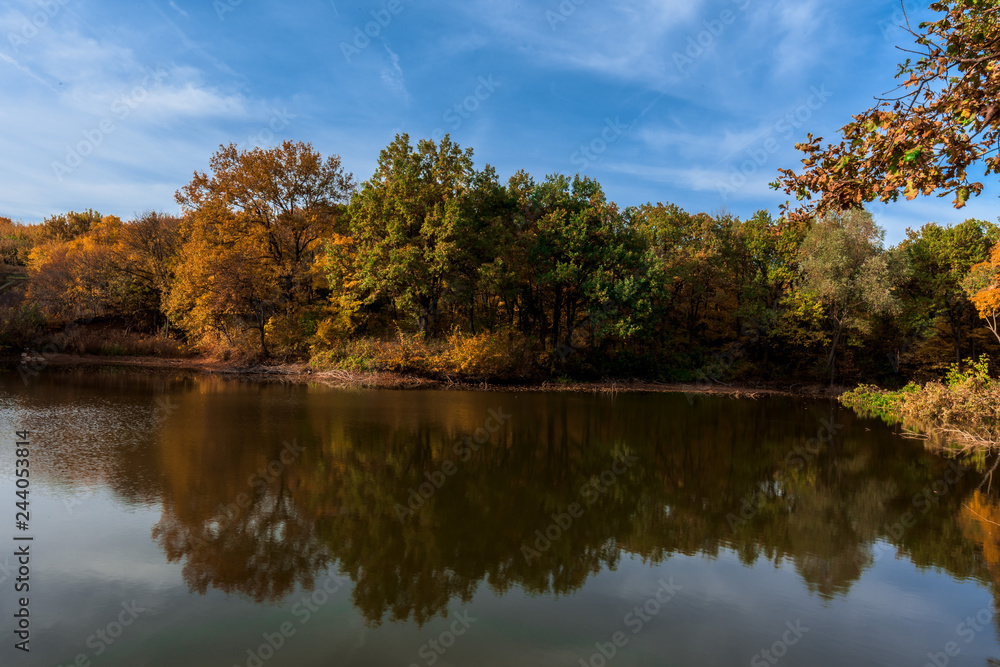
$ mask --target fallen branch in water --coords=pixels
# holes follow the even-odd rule
[[[943,448],[952,445],[958,445],[958,452],[965,453],[985,449],[1000,449],[1000,442],[994,439],[981,436],[961,429],[950,427],[935,427],[926,432],[919,432],[904,430],[900,436],[909,439],[922,440]],[[934,441],[939,439],[947,441],[944,445]]]

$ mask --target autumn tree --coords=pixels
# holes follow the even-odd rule
[[[341,212],[339,205],[347,201],[354,187],[353,176],[342,168],[340,157],[335,154],[324,159],[309,143],[287,141],[272,149],[256,148],[240,151],[235,144],[224,145],[210,159],[212,176],[196,171],[191,182],[176,193],[176,201],[205,225],[213,222],[205,217],[224,211],[223,219],[256,230],[265,244],[264,255],[281,274],[284,296],[292,301],[306,299],[310,290],[312,264],[324,238],[333,228]]]
[[[280,304],[281,284],[278,268],[270,259],[266,249],[266,241],[260,228],[244,222],[234,215],[228,218],[223,210],[211,213],[212,224],[205,224],[196,218],[190,219],[185,224],[185,240],[176,276],[165,302],[167,313],[196,341],[206,342],[212,338],[221,338],[229,348],[242,348],[243,332],[255,330],[261,355],[267,357],[270,353],[266,340],[266,325]]]
[[[31,252],[28,265],[30,278],[29,297],[50,319],[66,321],[87,317],[126,315],[135,309],[135,295],[129,276],[122,271],[116,256],[115,248],[121,236],[123,224],[117,216],[105,216],[97,221],[87,221],[85,230],[65,237],[57,235],[37,245]]]
[[[13,222],[10,218],[0,216],[0,352],[21,348],[29,344],[42,324],[40,314],[35,304],[26,301],[27,275],[27,265],[31,251],[37,241],[40,225],[25,225]]]
[[[16,223],[9,218],[0,216],[0,264],[22,267],[26,266],[29,254],[41,235],[41,225],[27,225]]]
[[[272,149],[255,148],[241,151],[233,144],[221,148],[210,160],[212,175],[196,172],[191,182],[175,194],[186,213],[185,237],[176,283],[168,300],[170,311],[192,332],[220,331],[231,341],[231,332],[240,320],[258,330],[261,354],[268,355],[265,332],[270,319],[280,311],[291,312],[314,299],[315,263],[322,247],[322,240],[333,231],[342,211],[341,206],[354,188],[352,175],[344,171],[337,155],[325,159],[307,143],[287,141]]]
[[[902,194],[909,199],[938,192],[938,196],[953,195],[955,207],[963,207],[970,197],[981,193],[984,185],[971,179],[969,169],[980,163],[987,176],[1000,172],[1000,154],[996,149],[1000,135],[1000,8],[995,2],[976,0],[947,0],[930,4],[939,17],[907,29],[917,42],[910,58],[900,64],[896,76],[900,83],[897,96],[879,99],[875,106],[859,114],[841,129],[841,143],[823,145],[823,138],[811,136],[797,147],[805,154],[801,174],[784,168],[774,186],[807,202],[795,214],[806,218],[828,211],[858,207],[873,201],[893,202]]]
[[[60,214],[47,218],[43,221],[40,236],[40,242],[65,241],[70,241],[79,237],[88,232],[92,226],[103,219],[102,215],[92,209],[87,209],[82,212],[71,211],[65,214]]]
[[[177,261],[181,246],[181,218],[156,211],[148,211],[125,223],[116,247],[115,259],[121,271],[131,276],[137,291],[141,291],[144,297],[144,307],[158,318],[164,311],[164,302],[174,279]]]
[[[976,265],[969,274],[964,283],[964,287],[979,315],[985,321],[986,325],[1000,343],[1000,243],[996,243],[992,251],[989,260]]]
[[[800,287],[803,296],[821,304],[829,323],[830,342],[827,364],[832,385],[836,376],[836,360],[846,332],[865,331],[868,325],[867,317],[872,314],[891,312],[898,308],[898,300],[893,291],[910,270],[898,254],[885,252],[882,246],[884,231],[876,225],[869,213],[858,209],[839,213],[830,212],[813,224],[798,251],[803,277]]]

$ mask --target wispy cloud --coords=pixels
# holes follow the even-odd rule
[[[189,18],[189,14],[184,10],[178,6],[177,7],[176,3],[172,0],[167,4],[174,10],[185,18]]]
[[[391,91],[401,96],[408,105],[411,100],[406,85],[405,77],[400,64],[400,56],[390,48],[388,43],[383,43],[384,47],[390,59],[390,67],[383,68],[381,72],[381,79]]]

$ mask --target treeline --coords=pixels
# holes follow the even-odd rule
[[[273,149],[222,147],[210,160],[210,173],[197,173],[177,194],[181,217],[150,211],[127,221],[89,211],[55,216],[33,226],[0,218],[0,245],[8,287],[0,297],[0,342],[10,353],[29,348],[71,322],[114,328],[120,342],[102,329],[100,351],[107,353],[196,351],[225,358],[310,358],[317,367],[400,370],[469,377],[626,377],[723,382],[733,379],[903,382],[940,376],[953,363],[986,354],[998,359],[1000,227],[974,219],[951,227],[929,223],[892,248],[883,247],[884,233],[866,212],[857,209],[794,224],[761,210],[745,221],[726,213],[689,213],[670,203],[619,208],[592,178],[555,174],[538,181],[521,170],[503,184],[489,165],[477,170],[471,155],[449,139],[414,145],[403,134],[381,152],[375,174],[358,186],[335,155],[325,159],[308,144],[287,142]],[[166,342],[152,348],[133,345],[137,338]]]

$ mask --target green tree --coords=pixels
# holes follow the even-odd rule
[[[805,296],[823,305],[829,323],[830,345],[827,361],[831,384],[835,381],[837,356],[846,332],[867,330],[870,315],[894,311],[900,306],[894,292],[898,283],[907,276],[909,268],[900,254],[886,252],[883,248],[884,231],[876,225],[869,213],[858,209],[837,213],[829,213],[815,222],[807,234],[799,251],[803,278],[800,287]]]
[[[970,350],[978,318],[976,311],[964,290],[963,283],[975,265],[985,261],[993,244],[1000,238],[1000,228],[991,223],[973,219],[969,219],[957,225],[945,226],[929,223],[916,232],[910,229],[902,247],[913,269],[913,273],[904,290],[907,295],[907,308],[914,327],[918,332],[929,331],[949,341],[954,353],[954,361],[959,364],[965,356],[976,356],[974,348]]]
[[[386,299],[414,315],[420,332],[435,333],[441,299],[450,288],[449,280],[454,277],[459,259],[467,245],[470,222],[465,215],[464,200],[472,186],[474,175],[471,149],[463,150],[446,135],[439,143],[422,139],[414,150],[407,134],[401,134],[380,153],[377,170],[351,200],[349,208],[350,231],[356,251],[356,286],[368,303]]]

